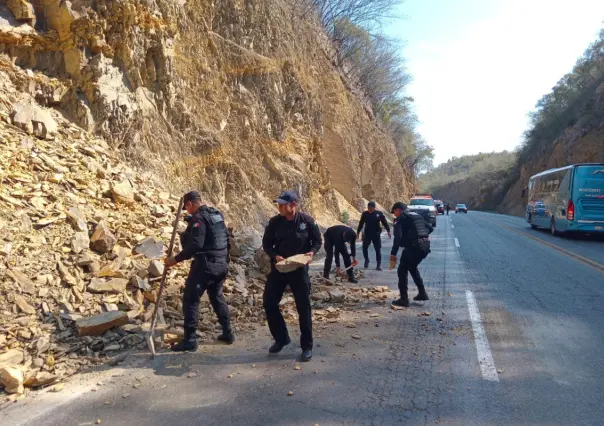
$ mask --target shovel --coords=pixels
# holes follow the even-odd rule
[[[156,354],[153,340],[155,328],[156,327],[158,310],[164,288],[167,274],[169,268],[165,266],[161,279],[159,291],[153,313],[150,331],[147,337],[147,345],[153,358]],[[184,201],[183,197],[180,198],[172,233],[167,253],[168,258],[172,256],[173,248],[182,209]]]

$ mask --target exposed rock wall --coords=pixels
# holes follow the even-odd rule
[[[0,6],[0,70],[19,91],[32,95],[43,106],[55,108],[79,126],[104,138],[112,148],[118,149],[138,169],[148,171],[176,191],[199,188],[210,203],[220,206],[236,224],[261,225],[274,211],[271,200],[284,187],[296,189],[303,195],[305,209],[313,213],[327,210],[337,217],[340,213],[333,189],[338,190],[351,203],[360,208],[363,199],[374,199],[385,205],[408,196],[413,189],[412,171],[404,169],[397,160],[393,143],[372,121],[370,112],[349,90],[330,62],[331,46],[317,26],[293,15],[286,2],[279,0],[240,1],[96,0],[11,0]],[[5,97],[11,102],[19,100],[19,93],[10,93]],[[24,68],[28,73],[14,72]]]

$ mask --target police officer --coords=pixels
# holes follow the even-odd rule
[[[408,292],[408,272],[410,273],[420,293],[413,299],[417,301],[425,301],[429,300],[418,267],[421,262],[430,252],[430,246],[429,235],[433,230],[432,224],[427,223],[422,216],[407,210],[407,206],[401,202],[396,202],[392,208],[392,212],[396,218],[396,223],[394,233],[394,239],[390,259],[392,265],[396,262],[396,257],[399,247],[404,247],[397,272],[398,276],[398,284],[400,292],[400,298],[392,302],[393,305],[405,307],[409,307]]]
[[[228,234],[222,213],[216,209],[202,204],[200,194],[194,190],[184,195],[184,208],[190,216],[186,218],[188,225],[185,231],[181,236],[182,250],[179,254],[166,260],[166,265],[170,267],[183,261],[194,258],[185,285],[183,295],[184,327],[184,339],[172,347],[172,351],[195,351],[198,347],[196,333],[199,318],[199,305],[201,296],[207,290],[210,302],[222,328],[222,334],[217,337],[218,340],[231,345],[235,339],[230,323],[229,309],[223,294],[223,285],[228,273]]]
[[[381,229],[380,224],[382,224],[388,233],[389,238],[391,238],[390,227],[383,213],[376,209],[376,205],[374,201],[370,201],[368,204],[368,209],[364,212],[363,212],[358,226],[357,233],[359,236],[365,226],[365,231],[363,234],[363,242],[362,247],[364,259],[364,267],[368,268],[369,264],[368,249],[369,245],[373,243],[374,248],[376,255],[376,261],[377,263],[376,270],[381,271]]]
[[[354,272],[351,266],[356,266],[358,263],[356,259],[356,234],[352,228],[344,225],[337,225],[328,228],[324,234],[324,247],[326,252],[326,256],[324,266],[324,278],[328,279],[331,267],[333,257],[335,256],[335,262],[338,274],[340,271],[340,254],[343,258],[345,267],[351,269],[347,269],[348,281],[354,284],[358,282],[354,276]],[[351,252],[349,255],[346,246],[346,242],[350,242]],[[351,263],[351,255],[353,260]]]
[[[281,273],[275,268],[275,263],[297,254],[305,254],[312,257],[319,251],[322,242],[320,231],[313,218],[308,215],[297,211],[297,194],[292,191],[283,191],[274,202],[278,205],[279,214],[270,219],[263,237],[263,249],[271,259],[272,267],[268,276],[263,297],[263,302],[269,328],[275,342],[269,349],[269,354],[276,354],[291,342],[286,325],[279,306],[285,288],[288,284],[294,296],[297,311],[299,316],[299,325],[301,333],[300,343],[302,348],[301,361],[309,361],[312,357],[313,340],[312,333],[312,319],[310,299],[310,278],[308,272],[308,265],[288,273]]]
[[[447,203],[446,206],[446,214],[449,215],[450,207],[449,203]]]

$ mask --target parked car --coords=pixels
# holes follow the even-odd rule
[[[458,204],[457,203],[455,212],[457,213],[461,213],[462,212],[467,214],[468,210],[466,205],[464,204]]]
[[[444,216],[445,211],[444,202],[441,200],[436,200],[435,199],[434,204],[437,210],[437,214],[443,214]]]

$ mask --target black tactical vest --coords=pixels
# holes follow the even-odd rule
[[[417,213],[411,212],[404,212],[398,219],[402,228],[401,246],[407,248],[411,247],[413,243],[420,239],[429,237],[429,230],[423,217]]]
[[[203,206],[195,213],[206,223],[206,233],[203,253],[207,252],[216,255],[227,255],[228,241],[228,231],[222,213],[213,207]]]

